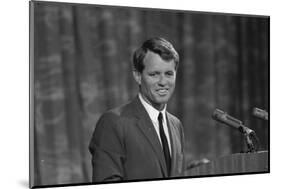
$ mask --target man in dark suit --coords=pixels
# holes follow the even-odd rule
[[[179,61],[179,57],[173,46],[169,42],[162,38],[153,38],[144,42],[140,48],[135,51],[133,59],[133,75],[139,87],[139,94],[129,103],[104,113],[99,120],[96,127],[89,145],[89,149],[92,155],[93,182],[119,181],[151,179],[183,176],[184,160],[184,136],[181,122],[174,116],[166,111],[166,105],[174,91],[176,78],[176,73]]]

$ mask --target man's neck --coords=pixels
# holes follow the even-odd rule
[[[152,104],[145,96],[140,93],[139,94],[139,98],[141,99],[148,105],[159,111],[161,111],[161,112],[166,110],[166,104]]]

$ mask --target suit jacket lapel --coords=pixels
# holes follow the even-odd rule
[[[164,155],[162,149],[162,147],[159,141],[158,136],[156,132],[152,122],[148,114],[145,109],[142,105],[138,97],[136,97],[136,98],[133,102],[133,104],[135,108],[133,109],[132,110],[135,115],[138,119],[138,123],[137,124],[140,129],[151,145],[154,151],[157,156],[161,166],[164,176],[166,177],[168,176],[167,171]]]
[[[181,143],[179,133],[177,127],[173,121],[171,120],[173,120],[169,114],[170,113],[166,113],[167,122],[170,136],[171,148],[171,170],[170,175],[173,176],[178,175],[179,170],[177,170],[177,166],[179,159],[179,154],[181,154]]]
[[[166,114],[167,126],[168,128],[170,140],[171,146],[171,166],[170,173],[168,174],[172,175],[173,170],[175,166],[175,162],[174,160],[175,156],[174,152],[175,154],[174,138],[175,137],[174,134],[174,126],[170,118],[166,112]]]

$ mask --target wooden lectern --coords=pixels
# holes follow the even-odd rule
[[[215,160],[197,167],[192,168],[185,171],[185,176],[196,176],[219,175],[236,174],[241,173],[269,173],[269,167],[268,160],[269,156],[267,151],[259,151],[261,152],[249,153],[240,153],[234,154],[216,159]]]

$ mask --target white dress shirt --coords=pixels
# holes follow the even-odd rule
[[[159,113],[160,111],[156,109],[151,105],[145,101],[140,93],[138,95],[141,102],[144,107],[149,115],[150,119],[151,119],[157,134],[161,145],[162,145],[160,134],[159,128],[159,124],[158,119]],[[168,129],[166,117],[166,104],[165,104],[164,108],[161,112],[163,115],[163,126],[164,132],[166,136],[168,142],[170,155],[171,155],[171,147],[169,134]]]

